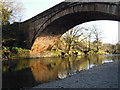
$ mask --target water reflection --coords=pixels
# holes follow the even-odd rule
[[[8,87],[31,87],[39,84],[45,82],[52,80],[67,78],[65,77],[76,74],[79,71],[88,69],[93,68],[93,67],[104,63],[113,62],[114,60],[118,60],[119,56],[120,55],[111,56],[110,54],[109,56],[103,55],[93,55],[89,56],[82,56],[74,57],[56,58],[46,58],[25,60],[19,60],[7,61],[3,61],[3,83],[3,88]]]
[[[49,62],[44,62],[43,60],[39,61],[41,60],[38,60],[34,61],[36,60],[31,60],[29,64],[33,75],[36,81],[39,82],[45,82],[45,81],[57,79],[57,69],[55,68],[53,68],[52,64]]]

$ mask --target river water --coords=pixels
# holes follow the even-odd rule
[[[63,79],[72,75],[76,74],[81,71],[83,70],[87,70],[96,66],[106,63],[110,63],[115,61],[116,60],[120,60],[120,55],[116,54],[112,55],[93,55],[85,56],[69,57],[59,58],[61,57],[55,58],[47,58],[33,59],[15,60],[3,61],[2,64],[2,87],[5,88],[21,88],[32,87],[42,83],[48,82],[52,80]]]

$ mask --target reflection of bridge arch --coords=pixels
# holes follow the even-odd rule
[[[44,51],[51,45],[52,45],[57,41],[59,37],[69,29],[79,24],[90,21],[97,20],[115,20],[119,21],[120,19],[120,12],[119,4],[115,3],[99,2],[83,2],[85,3],[77,2],[63,2],[59,4],[34,17],[26,21],[21,24],[22,29],[26,35],[26,38],[28,43],[28,47],[31,48],[32,46],[32,50],[35,54],[36,51],[36,53]]]

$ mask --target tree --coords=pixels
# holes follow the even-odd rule
[[[92,25],[93,28],[92,29],[93,36],[95,40],[94,39],[94,44],[96,44],[96,48],[97,52],[99,51],[99,47],[101,43],[102,34],[103,34],[101,30],[100,31],[100,27],[99,30],[96,25]]]
[[[80,40],[83,41],[86,37],[84,35],[86,29],[83,27],[75,26],[77,27],[75,27],[71,29],[63,35],[63,38],[66,44],[67,55],[68,53],[69,55],[69,51],[72,49],[70,48],[74,48],[77,44],[79,39]]]
[[[86,48],[87,49],[89,50],[87,50],[88,52],[91,48],[91,43],[92,33],[90,29],[86,27],[86,31],[88,32],[85,32],[86,41],[86,45],[87,45]],[[88,46],[87,44],[88,43]]]
[[[116,46],[116,50],[117,54],[120,54],[120,43],[117,43]]]
[[[2,17],[0,17],[0,18],[2,21],[2,25],[5,25],[11,22],[20,21],[22,18],[23,14],[22,11],[23,13],[22,3],[20,2],[17,1],[19,0],[0,0],[0,5],[1,11],[0,12],[2,13]]]

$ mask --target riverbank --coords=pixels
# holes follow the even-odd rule
[[[31,50],[18,47],[11,47],[3,46],[2,49],[3,47],[2,52],[2,62],[4,60],[8,60],[23,59],[33,59],[40,58],[44,58],[49,57],[47,58],[52,57],[65,57],[76,56],[91,55],[104,55],[109,54],[111,53],[101,52],[102,51],[96,52],[91,52],[91,51],[86,54],[83,52],[79,51],[75,53],[74,51],[74,53],[71,51],[70,50],[71,54],[68,54],[62,51],[53,51],[55,50],[51,51],[47,51],[42,53],[33,53]]]
[[[118,77],[119,77],[118,74],[118,64],[120,61],[114,61],[116,62],[108,63],[92,68],[92,69],[82,71],[74,75],[61,80],[52,81],[47,83],[44,83],[35,87],[32,88],[118,88]],[[119,66],[120,68],[120,65]]]

